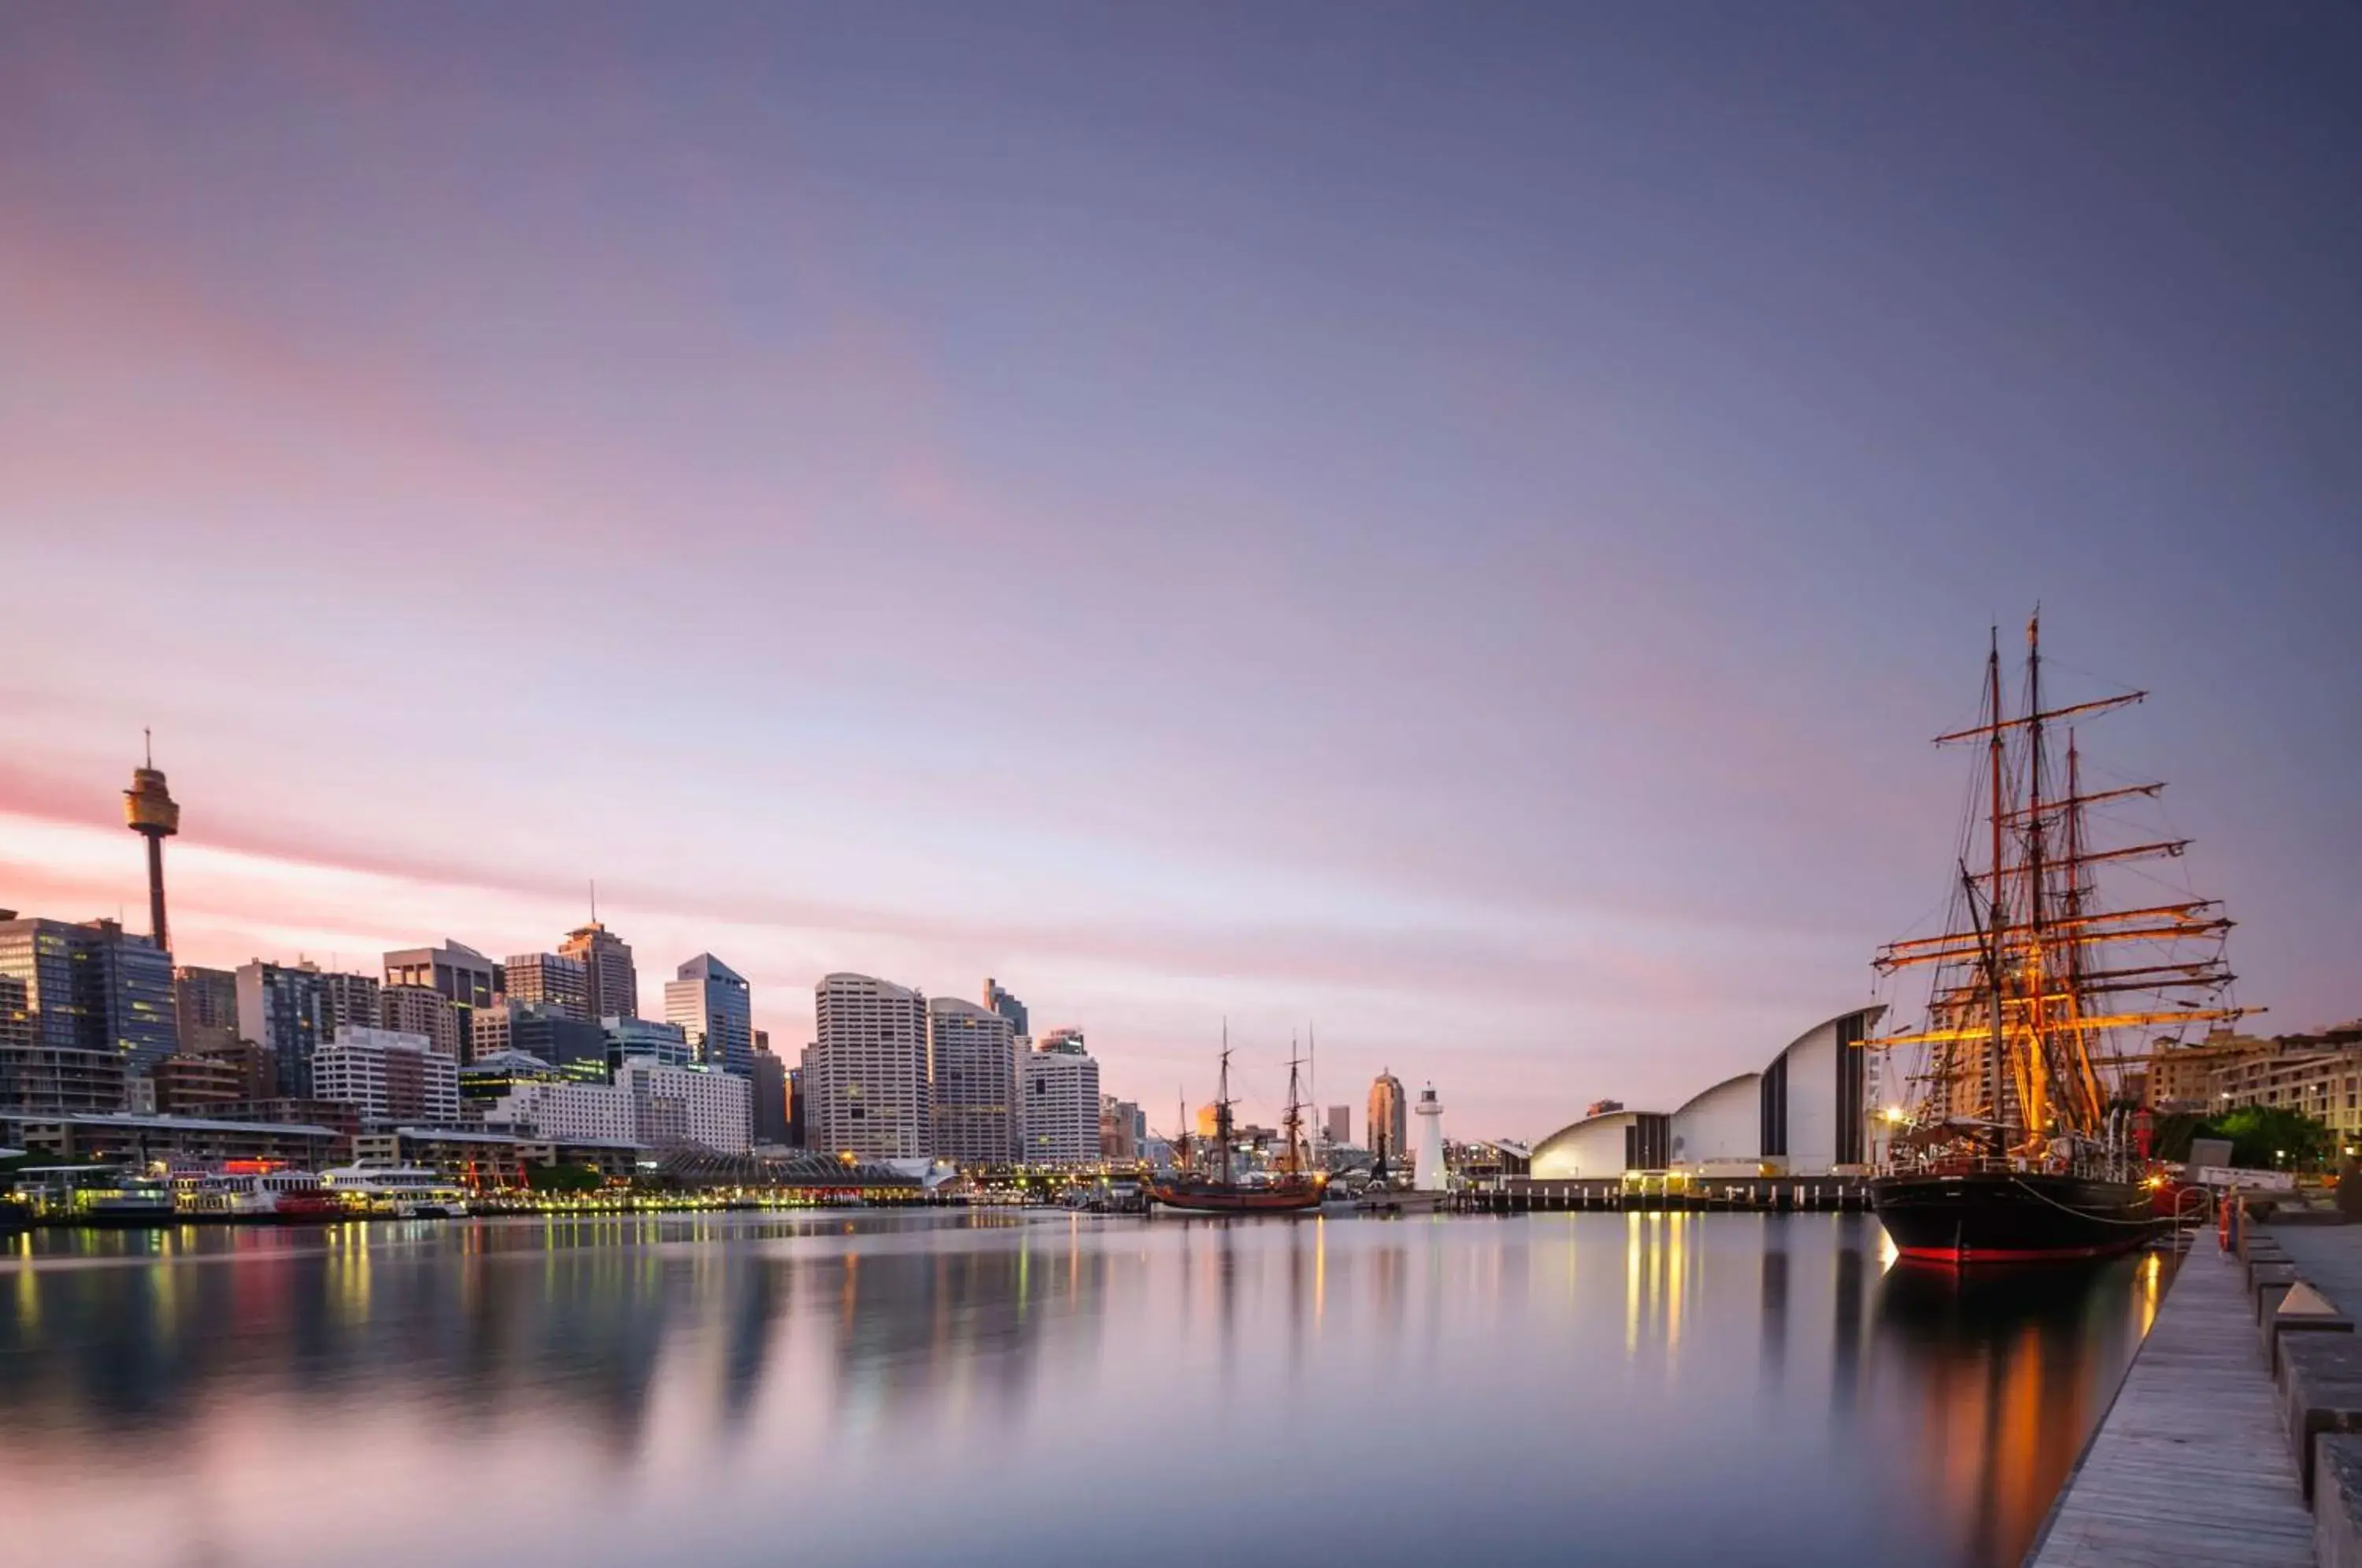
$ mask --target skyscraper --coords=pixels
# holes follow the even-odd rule
[[[1368,1100],[1366,1131],[1370,1147],[1378,1164],[1398,1172],[1409,1155],[1407,1143],[1408,1107],[1402,1083],[1384,1069],[1372,1084]]]
[[[1325,1141],[1330,1147],[1341,1147],[1351,1144],[1350,1106],[1336,1105],[1327,1108],[1324,1130]]]
[[[1010,1020],[999,1011],[956,999],[937,997],[927,1003],[929,1035],[928,1070],[932,1102],[931,1154],[966,1166],[1006,1164],[1018,1155],[1019,1061]]]
[[[676,978],[665,986],[665,1021],[679,1025],[703,1066],[744,1077],[751,1075],[753,1052],[750,987],[745,979],[708,952],[679,966]]]
[[[1025,1161],[1030,1164],[1086,1165],[1098,1161],[1101,1099],[1098,1063],[1088,1055],[1081,1030],[1063,1029],[1052,1032],[1024,1059],[1021,1116]]]
[[[635,1019],[639,1016],[636,973],[631,947],[595,921],[568,933],[560,945],[559,955],[578,960],[585,966],[585,991],[591,1017]]]
[[[988,977],[984,983],[983,1005],[1008,1020],[1013,1035],[1019,1038],[1027,1038],[1031,1035],[1028,1010],[1021,1000],[999,986],[994,978]]]
[[[752,1107],[751,1136],[757,1144],[786,1145],[789,1141],[789,1121],[788,1076],[784,1063],[767,1050],[757,1050],[753,1055],[749,1081]]]
[[[188,1053],[228,1046],[239,1039],[236,975],[233,971],[182,966],[173,971],[178,1049]]]
[[[270,1062],[274,1096],[290,1099],[312,1099],[310,1063],[315,1051],[333,1037],[325,987],[318,969],[272,964],[256,960],[236,970],[239,1035],[262,1047]]]
[[[590,1002],[588,965],[580,957],[542,953],[509,955],[503,965],[505,994],[511,1000],[557,1008],[569,1017],[596,1022]]]
[[[180,808],[168,792],[164,773],[153,767],[152,752],[134,775],[133,788],[124,792],[127,825],[146,839],[150,904],[150,942],[159,952],[170,952],[163,872],[162,839],[177,834]]]
[[[875,1158],[922,1157],[927,1152],[933,1113],[926,1076],[928,1028],[926,999],[921,992],[867,976],[842,972],[826,977],[815,989],[816,1039],[805,1053],[802,1079],[808,1147]]]

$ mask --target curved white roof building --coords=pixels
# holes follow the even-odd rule
[[[1737,1075],[1697,1094],[1673,1113],[1617,1110],[1577,1121],[1534,1145],[1531,1175],[1537,1178],[1610,1177],[1630,1170],[1663,1170],[1716,1161],[1760,1161],[1794,1176],[1827,1175],[1836,1166],[1865,1164],[1869,1154],[1868,1059],[1859,1046],[1885,1010],[1882,1003],[1837,1015],[1800,1035],[1779,1053],[1761,1072]]]

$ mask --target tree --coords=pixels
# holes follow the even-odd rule
[[[2233,1144],[2233,1165],[2250,1169],[2319,1169],[2334,1144],[2330,1131],[2324,1124],[2286,1107],[2247,1106],[2225,1113],[2211,1122],[2206,1135],[2228,1139]]]

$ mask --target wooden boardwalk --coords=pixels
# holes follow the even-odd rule
[[[2202,1232],[2180,1266],[2119,1393],[2068,1487],[2030,1563],[2033,1568],[2313,1568],[2312,1528],[2281,1428],[2240,1267]]]

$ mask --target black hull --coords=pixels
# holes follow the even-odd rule
[[[2136,1249],[2147,1242],[2155,1226],[2147,1188],[2138,1184],[2046,1173],[1982,1172],[1970,1174],[1888,1176],[1871,1181],[1872,1202],[1882,1223],[1904,1257],[1953,1264],[2031,1262],[2105,1256]]]

